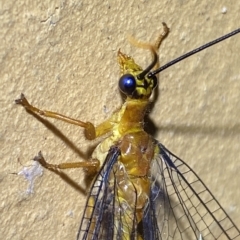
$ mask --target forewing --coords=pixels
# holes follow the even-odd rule
[[[157,220],[158,229],[156,231],[159,237],[155,239],[178,240],[182,239],[185,240],[196,240],[194,239],[212,240],[216,239],[221,240],[240,240],[240,232],[239,230],[206,186],[193,170],[184,162],[165,148],[162,144],[158,144],[159,150],[159,158],[155,159],[151,168],[152,180],[153,181],[151,191],[149,209],[149,216],[154,215]]]
[[[128,239],[161,240],[212,240],[216,239],[221,240],[240,240],[240,232],[221,206],[201,180],[191,168],[179,158],[173,154],[162,145],[158,144],[159,150],[159,154],[158,158],[153,160],[151,171],[152,184],[149,199],[145,206],[142,221],[136,224],[136,209],[132,209],[129,204],[125,204],[118,195],[118,186],[115,175],[119,168],[118,157],[121,154],[118,148],[111,148],[101,169],[96,178],[87,201],[77,239],[99,240]],[[129,229],[129,234],[124,234],[123,229]],[[131,204],[134,205],[136,199],[132,198]]]
[[[77,239],[80,240],[95,240],[100,239],[113,240],[113,230],[115,202],[114,199],[115,194],[114,179],[110,177],[114,164],[116,164],[120,151],[116,148],[111,148],[102,167],[97,176],[93,184],[85,207],[84,212],[81,223],[78,233]]]
[[[118,156],[120,155],[120,151],[116,146],[110,149],[102,167],[97,176],[93,184],[85,207],[83,216],[77,238],[79,240],[110,240],[137,239],[137,234],[136,211],[135,206],[137,199],[137,192],[133,192],[133,196],[130,203],[123,199],[118,188],[121,182],[125,182],[131,184],[129,180],[128,175],[125,171],[124,165],[118,161]],[[129,188],[129,185],[125,186]]]

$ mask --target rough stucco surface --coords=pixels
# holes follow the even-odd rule
[[[143,41],[153,41],[161,31],[161,22],[165,21],[172,30],[160,51],[161,63],[165,63],[190,50],[227,33],[239,27],[239,17],[240,5],[235,1],[173,1],[169,0],[137,1],[58,1],[40,0],[42,1],[1,1],[0,54],[1,58],[0,73],[1,122],[0,135],[1,160],[0,177],[0,213],[1,219],[0,234],[1,238],[14,240],[39,239],[75,239],[86,198],[83,171],[76,169],[65,171],[68,176],[82,187],[84,191],[76,190],[54,173],[44,170],[43,176],[37,179],[34,186],[34,193],[29,195],[25,194],[28,184],[23,177],[12,173],[17,173],[32,163],[31,159],[41,150],[48,161],[53,163],[77,161],[83,158],[88,158],[92,148],[97,142],[90,143],[85,140],[81,129],[52,119],[42,122],[25,112],[23,108],[14,104],[14,100],[23,92],[30,102],[42,108],[56,111],[69,116],[97,124],[106,119],[122,104],[117,85],[119,71],[115,56],[119,48],[124,52],[133,56],[144,67],[150,62],[150,53],[131,47],[126,38],[128,33]],[[155,137],[177,155],[183,159],[197,172],[235,222],[240,228],[240,193],[239,188],[240,150],[240,75],[239,68],[240,36],[236,36],[188,59],[165,71],[160,75],[161,85],[159,86],[160,96],[150,116],[157,128]],[[228,12],[221,12],[225,6]]]

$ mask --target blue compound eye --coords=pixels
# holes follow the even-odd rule
[[[136,88],[136,82],[134,76],[130,74],[126,74],[122,76],[119,80],[119,87],[121,91],[127,95],[132,95]]]

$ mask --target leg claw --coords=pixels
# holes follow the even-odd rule
[[[39,162],[42,166],[46,166],[47,164],[43,156],[42,155],[41,151],[40,151],[37,156],[34,157],[33,160]]]
[[[20,98],[15,100],[16,105],[17,104],[20,104],[25,107],[25,106],[29,106],[29,104],[23,93],[22,92]]]

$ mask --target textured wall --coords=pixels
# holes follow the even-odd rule
[[[0,213],[1,217],[0,236],[10,240],[31,239],[58,240],[75,239],[86,197],[80,190],[76,190],[54,173],[45,170],[43,176],[35,181],[34,194],[25,194],[28,184],[22,176],[14,175],[24,168],[17,159],[25,166],[32,164],[31,159],[41,150],[47,160],[53,163],[78,160],[89,157],[90,149],[98,142],[90,143],[85,140],[81,129],[55,120],[49,120],[62,134],[45,122],[41,122],[25,112],[23,108],[14,104],[14,100],[23,92],[31,103],[43,108],[59,112],[78,119],[91,121],[96,124],[109,117],[113,111],[121,105],[121,100],[117,86],[119,71],[116,59],[118,49],[133,56],[143,67],[148,64],[151,56],[148,52],[131,46],[126,39],[128,33],[139,39],[145,41],[153,41],[161,31],[161,22],[165,21],[172,30],[160,51],[161,63],[165,63],[180,55],[239,27],[239,17],[240,5],[234,1],[181,1],[162,0],[142,1],[72,1],[42,0],[40,1],[6,1],[1,3],[0,54],[1,58],[0,73],[1,124],[0,135],[1,161],[0,180]],[[240,150],[240,77],[239,68],[240,36],[236,36],[188,59],[165,71],[161,75],[160,95],[154,109],[150,115],[158,129],[155,135],[163,144],[193,167],[236,223],[240,221],[239,184]],[[65,172],[85,189],[82,170],[75,169]],[[75,148],[83,152],[80,157]],[[228,11],[224,13],[224,6]],[[73,142],[75,147],[68,142]]]

